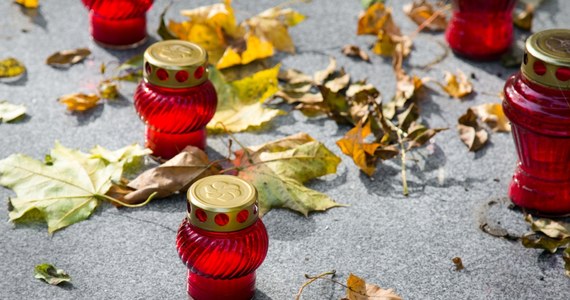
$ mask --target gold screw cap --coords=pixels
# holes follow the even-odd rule
[[[532,35],[526,40],[526,49],[521,67],[521,71],[526,78],[538,84],[552,88],[565,90],[570,89],[570,29],[552,29],[539,32]]]
[[[258,219],[257,194],[255,187],[246,181],[236,176],[226,175],[215,175],[200,179],[193,184],[188,191],[188,199],[190,206],[190,210],[188,213],[188,218],[191,224],[207,231],[224,232],[237,231],[249,227]]]
[[[207,52],[200,46],[190,42],[179,40],[168,40],[155,43],[148,47],[144,54],[144,77],[146,81],[154,85],[171,88],[186,88],[198,85],[202,83],[208,79],[207,62]]]

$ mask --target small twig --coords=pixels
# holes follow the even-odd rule
[[[401,133],[399,133],[403,131],[399,127],[397,131],[398,141],[400,145],[401,159],[401,170],[403,189],[403,194],[404,196],[408,196],[409,194],[407,182],[406,171],[406,153]]]
[[[333,276],[336,274],[336,270],[332,270],[332,271],[325,272],[313,277],[309,276],[306,274],[305,273],[305,277],[309,279],[301,286],[297,294],[296,295],[295,300],[299,300],[301,299],[301,295],[305,287],[317,280],[329,275]]]

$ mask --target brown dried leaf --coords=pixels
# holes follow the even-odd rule
[[[351,273],[348,278],[347,281],[346,299],[351,300],[402,300],[402,298],[398,295],[391,289],[383,289],[376,285],[367,283],[359,277]]]
[[[88,110],[96,106],[101,98],[95,94],[73,93],[75,94],[70,94],[60,97],[58,101],[66,105],[69,111],[78,111],[80,112]]]
[[[462,71],[458,70],[456,75],[446,71],[445,80],[446,84],[437,83],[446,93],[453,97],[457,98],[461,98],[471,93],[473,89],[472,83],[468,80],[466,76]]]
[[[379,55],[390,57],[396,52],[401,52],[403,55],[403,57],[407,57],[411,53],[412,41],[408,36],[397,35],[395,34],[391,34],[385,31],[380,31],[377,36],[377,39],[372,49],[373,52]]]
[[[337,141],[337,144],[343,153],[351,157],[356,165],[365,173],[369,176],[373,175],[376,169],[377,157],[374,155],[377,149],[383,145],[379,143],[369,143],[365,142],[366,138],[371,135],[371,122],[370,120],[363,125],[361,120],[352,130],[347,132],[343,138]]]
[[[127,194],[121,201],[132,204],[142,202],[155,192],[157,192],[156,198],[161,198],[169,196],[179,191],[184,191],[195,181],[204,177],[219,173],[219,166],[209,161],[206,153],[197,147],[188,146],[174,157],[158,167],[150,169],[141,174],[127,185],[129,187],[136,190]]]
[[[349,74],[345,74],[340,76],[326,82],[325,85],[328,89],[334,93],[338,93],[341,90],[347,87],[350,81],[350,76]]]
[[[368,34],[373,35],[377,35],[380,31],[385,31],[391,34],[401,35],[400,29],[396,26],[392,19],[392,12],[391,8],[387,7],[382,3],[376,3],[367,8],[368,9],[360,14],[358,21],[357,34],[360,35]]]
[[[532,27],[532,22],[533,20],[535,7],[531,4],[527,4],[524,10],[514,14],[513,17],[513,22],[515,26],[519,28],[527,31],[531,31]]]
[[[444,14],[442,10],[435,11],[432,5],[428,2],[424,0],[420,0],[403,6],[403,10],[408,17],[418,25],[424,24],[428,19],[432,20],[424,25],[427,29],[434,31],[444,31],[447,27],[447,21]]]
[[[60,68],[65,68],[69,67],[74,64],[79,63],[91,54],[90,50],[86,48],[79,48],[77,49],[65,50],[57,52],[49,56],[46,60],[46,64],[47,64],[53,67]]]
[[[488,103],[480,105],[469,108],[473,110],[473,112],[495,132],[511,132],[511,127],[509,121],[505,115],[503,111],[502,104],[498,103]]]
[[[284,81],[289,84],[291,85],[304,84],[310,84],[313,82],[313,78],[310,76],[298,70],[292,69],[289,69],[285,70],[280,70],[278,74],[278,79]]]
[[[455,266],[455,271],[460,271],[464,269],[464,264],[463,266],[462,259],[459,257],[455,257],[451,259],[453,260],[452,261]]]
[[[468,147],[469,151],[475,152],[479,150],[485,145],[488,140],[488,135],[487,131],[480,126],[477,116],[470,107],[465,114],[461,116],[458,120],[458,126],[457,126],[460,137],[464,144]]]
[[[316,85],[322,85],[324,82],[326,80],[334,73],[337,67],[336,60],[334,57],[329,57],[329,64],[326,69],[319,71],[315,72],[313,77]]]
[[[104,80],[99,83],[98,89],[99,93],[103,99],[107,99],[112,100],[117,98],[118,96],[118,87],[116,82],[111,80]]]
[[[535,220],[533,220],[532,216],[529,214],[525,216],[525,220],[531,225],[531,229],[536,232],[541,232],[550,237],[556,239],[561,239],[570,238],[570,223],[560,222],[555,221],[550,219],[542,218]]]
[[[358,46],[349,44],[350,45],[345,45],[342,50],[342,53],[347,56],[359,58],[367,62],[371,62],[368,54]]]
[[[414,125],[408,130],[408,134],[405,139],[408,143],[407,150],[411,150],[411,149],[423,146],[426,143],[438,133],[442,131],[447,130],[447,128],[428,128],[422,125]]]

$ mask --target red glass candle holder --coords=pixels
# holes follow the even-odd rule
[[[82,0],[83,4],[89,9],[90,29],[92,37],[97,43],[105,47],[119,49],[125,49],[137,47],[145,42],[147,38],[146,23],[146,13],[152,5],[153,0]]]
[[[446,38],[451,49],[458,55],[477,60],[484,60],[495,59],[508,50],[511,44],[513,37],[513,31],[512,14],[516,0],[453,0],[453,13],[446,32]]]
[[[177,237],[177,249],[181,259],[188,268],[188,283],[187,290],[191,300],[216,300],[221,299],[244,300],[252,299],[255,293],[255,271],[261,264],[265,258],[268,248],[268,236],[264,224],[258,217],[258,211],[256,203],[257,193],[254,187],[245,181],[235,176],[225,175],[217,175],[204,178],[194,183],[188,191],[188,216],[181,224]]]
[[[207,55],[204,49],[193,43],[177,40],[172,40],[155,43],[144,52],[144,78],[138,86],[134,95],[134,101],[135,107],[140,117],[146,124],[146,146],[152,150],[154,156],[163,159],[169,159],[177,154],[188,145],[196,146],[202,149],[206,148],[206,132],[205,127],[214,115],[217,104],[217,96],[213,84],[208,80],[207,63]]]
[[[512,124],[512,132],[519,160],[518,165],[509,188],[509,196],[515,204],[544,215],[570,215],[570,30],[555,30],[538,32],[527,39],[526,50],[520,72],[510,77],[507,81],[504,89],[505,99],[503,103],[504,112]]]

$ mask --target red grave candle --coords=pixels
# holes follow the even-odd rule
[[[507,81],[504,89],[505,99],[503,103],[504,112],[512,124],[512,132],[519,160],[509,190],[509,196],[515,204],[544,215],[570,215],[570,30],[552,29],[533,34],[526,40],[526,50],[520,72],[510,77]]]
[[[146,124],[146,146],[152,150],[154,156],[163,159],[170,159],[187,146],[191,145],[204,149],[206,145],[206,132],[205,127],[214,115],[217,104],[217,96],[213,84],[208,80],[207,63],[207,54],[204,49],[197,45],[189,42],[178,40],[172,40],[155,43],[144,52],[144,78],[138,86],[134,95],[134,101],[135,107],[140,117]]]
[[[252,299],[255,293],[255,271],[261,264],[265,258],[268,248],[268,237],[265,227],[258,215],[258,210],[256,202],[257,192],[251,184],[235,176],[225,175],[217,175],[204,178],[194,183],[188,191],[188,217],[182,222],[177,235],[177,249],[181,259],[188,269],[188,283],[187,290],[191,300],[217,300],[221,299],[244,300]]]
[[[496,59],[502,54],[507,51],[511,44],[513,37],[513,33],[512,14],[516,0],[453,0],[453,14],[448,26],[446,33],[446,38],[451,49],[458,55],[473,59],[480,60]]]
[[[134,48],[144,43],[147,37],[146,24],[146,12],[152,5],[153,0],[82,0],[83,4],[89,9],[90,27],[91,35],[96,42],[104,47],[120,49]]]

